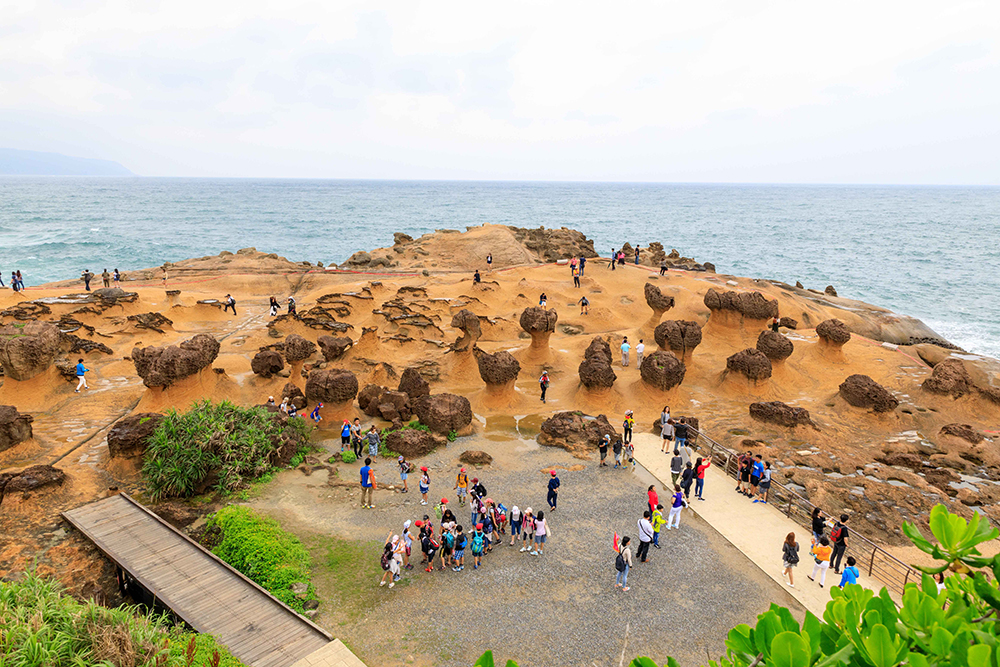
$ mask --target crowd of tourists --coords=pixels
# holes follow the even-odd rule
[[[10,287],[13,291],[18,292],[23,291],[25,288],[21,272],[22,271],[18,270],[16,271],[12,271],[10,277]],[[0,273],[0,289],[7,286],[3,283],[2,273]]]

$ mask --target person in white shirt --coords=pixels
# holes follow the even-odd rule
[[[623,342],[621,346],[621,360],[622,366],[627,367],[629,364],[629,356],[630,346],[627,337],[623,337]]]
[[[636,554],[641,563],[645,563],[647,559],[649,547],[652,541],[654,533],[650,520],[651,514],[649,510],[643,512],[643,516],[638,522],[640,544]]]
[[[641,339],[636,347],[637,359],[637,366],[641,366],[643,358],[643,355],[645,347],[642,339]]]

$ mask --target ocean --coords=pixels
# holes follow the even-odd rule
[[[658,241],[688,257],[713,262],[719,272],[796,282],[821,290],[831,283],[842,296],[864,300],[921,319],[946,338],[971,352],[1000,357],[1000,187],[978,187],[469,182],[426,182],[85,177],[0,177],[0,268],[6,284],[12,269],[20,269],[27,285],[76,277],[84,269],[134,269],[251,246],[296,260],[341,262],[357,250],[390,245],[394,231],[416,236],[429,231],[494,223],[528,227],[571,227],[586,232],[602,255],[624,244]]]

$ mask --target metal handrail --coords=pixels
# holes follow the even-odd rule
[[[868,576],[879,581],[893,592],[902,595],[906,585],[912,579],[918,583],[921,579],[921,573],[880,547],[872,540],[852,528],[850,532],[851,541],[844,555],[854,554],[859,563],[867,563]],[[707,441],[710,458],[725,471],[725,475],[738,479],[738,466],[734,465],[739,455],[736,451],[718,442],[703,432],[689,425],[689,432],[693,432],[698,437],[693,439],[697,448],[699,438]],[[772,504],[790,518],[805,526],[811,532],[811,517],[807,524],[793,516],[795,509],[801,508],[809,518],[815,506],[810,501],[780,482],[772,480],[772,492],[777,488],[787,502]],[[724,462],[716,462],[717,455],[725,455]],[[864,548],[858,548],[859,542]]]

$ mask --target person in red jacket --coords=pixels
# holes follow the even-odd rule
[[[648,499],[648,503],[650,508],[650,515],[652,516],[656,509],[659,503],[657,491],[655,489],[655,485],[650,485],[647,492]]]
[[[699,457],[696,462],[695,466],[696,476],[696,497],[700,500],[704,500],[703,495],[705,472],[711,465],[711,459],[703,459]]]

